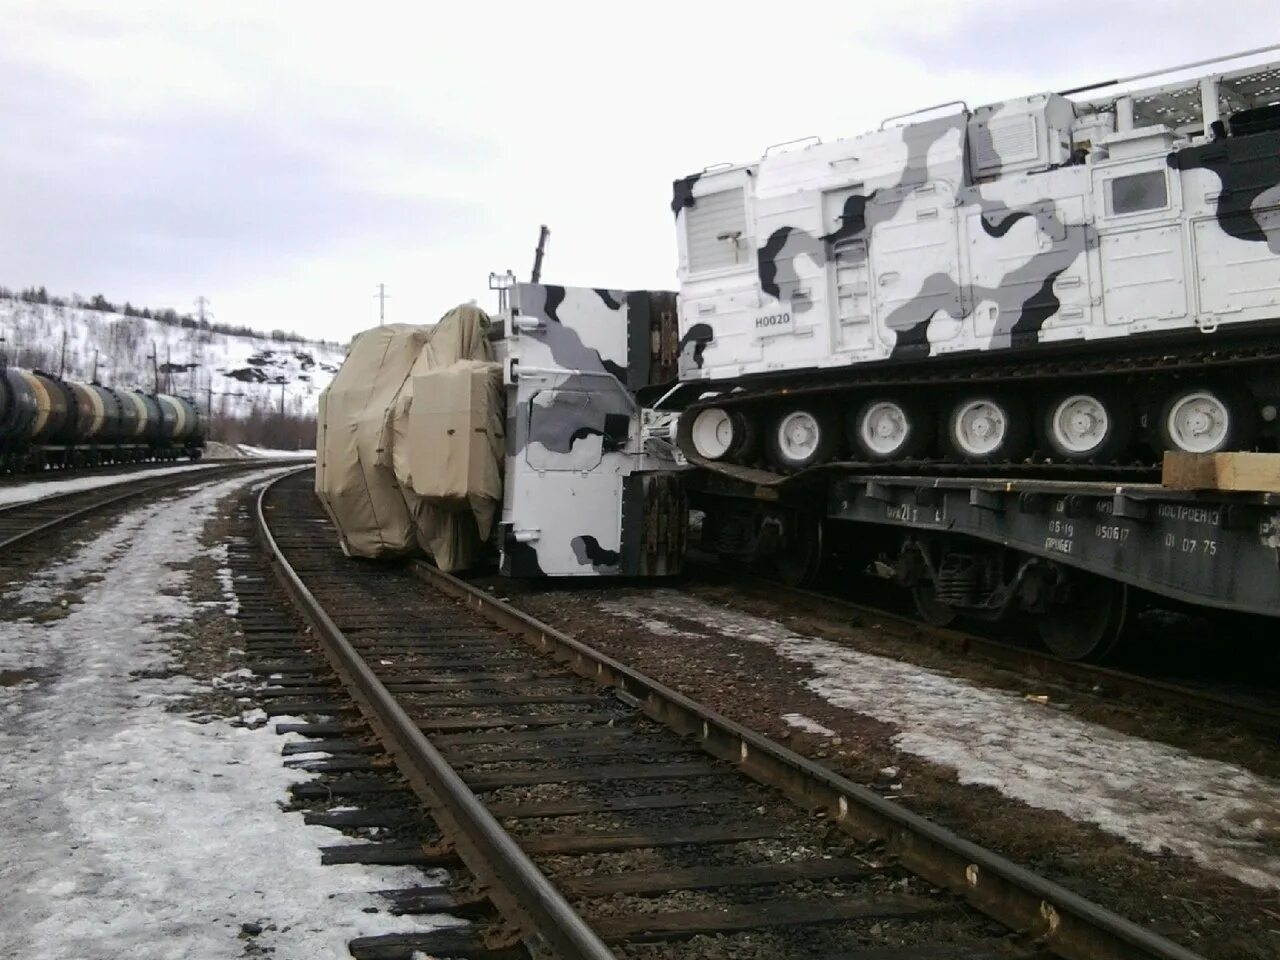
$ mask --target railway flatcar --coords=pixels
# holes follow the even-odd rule
[[[6,366],[0,369],[0,472],[20,472],[148,461],[165,461],[186,457],[195,460],[203,454],[205,423],[196,405],[185,398],[162,394],[156,395],[64,380],[46,373]]]

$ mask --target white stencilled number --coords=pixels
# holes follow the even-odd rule
[[[790,312],[782,312],[780,313],[756,316],[755,325],[758,330],[791,325],[792,318]]]

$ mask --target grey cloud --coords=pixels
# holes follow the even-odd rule
[[[115,296],[145,296],[148,290],[183,279],[214,290],[228,275],[240,280],[278,271],[317,253],[358,244],[422,247],[447,234],[454,237],[484,228],[479,208],[446,198],[395,195],[378,183],[358,182],[342,170],[345,155],[385,157],[391,170],[410,170],[414,165],[458,164],[489,146],[448,140],[428,130],[400,127],[374,116],[354,119],[324,115],[322,104],[313,116],[290,115],[271,101],[241,115],[178,114],[120,124],[97,111],[92,91],[53,71],[0,61],[0,108],[11,126],[6,149],[0,153],[0,203],[7,227],[0,236],[5,285],[41,283],[61,292],[103,290]]]
[[[1010,94],[1034,93],[1023,78],[1037,78],[1040,89],[1063,89],[1186,62],[1259,44],[1231,26],[1250,22],[1259,28],[1258,37],[1273,33],[1280,22],[1273,0],[1244,0],[1232,5],[1230,17],[1224,20],[1220,10],[1199,0],[1168,0],[1160,5],[1120,0],[1080,0],[1074,3],[1008,1],[996,4],[958,4],[961,15],[948,31],[931,34],[918,31],[898,21],[880,35],[886,49],[927,66],[950,70],[959,66],[996,75],[1017,75],[1020,81]]]

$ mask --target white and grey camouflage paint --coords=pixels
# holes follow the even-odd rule
[[[631,356],[637,343],[648,344],[648,320],[641,306],[648,293],[519,283],[511,292],[511,310],[505,320],[509,366],[507,394],[508,428],[502,542],[504,573],[514,576],[635,574],[626,564],[621,521],[628,478],[639,472],[670,469],[671,465],[656,462],[644,452],[639,436],[640,408],[627,381],[645,370],[644,358]],[[633,328],[643,324],[643,337]]]
[[[1078,144],[1049,122],[1077,109],[1068,100],[1046,95],[937,118],[765,158],[745,167],[704,172],[674,182],[672,205],[681,244],[680,377],[721,379],[959,352],[1025,348],[1044,342],[1099,340],[1270,320],[1280,315],[1267,279],[1279,266],[1280,133],[1273,129],[1246,135],[1178,141],[1150,130],[1149,147],[1111,157],[1102,145]],[[727,189],[742,189],[755,262],[703,273],[692,270],[690,222],[702,198]],[[1105,195],[1111,179],[1167,169],[1167,208],[1123,216],[1110,214]],[[1035,112],[1044,141],[1040,166],[1000,155],[1010,144],[991,135],[992,124]],[[864,273],[866,316],[842,315],[837,273],[857,278]],[[776,337],[753,334],[753,317],[785,310],[789,323]],[[975,158],[995,155],[1012,171],[974,178]],[[1213,260],[1213,279],[1200,279],[1199,262]],[[1156,278],[1145,298],[1134,291]]]

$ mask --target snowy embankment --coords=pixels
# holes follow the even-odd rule
[[[244,922],[263,926],[250,951],[280,957],[347,958],[350,937],[435,926],[430,919],[361,912],[381,904],[371,891],[420,884],[424,875],[410,868],[355,866],[321,867],[317,848],[341,836],[279,809],[290,784],[311,775],[281,766],[280,737],[269,731],[166,711],[166,705],[208,687],[191,679],[165,676],[172,663],[168,650],[196,611],[186,594],[190,574],[171,565],[198,555],[202,529],[221,499],[279,472],[280,468],[199,487],[186,497],[133,511],[72,556],[4,597],[4,610],[19,604],[67,605],[67,615],[42,625],[26,620],[0,623],[0,668],[38,678],[0,689],[0,907],[6,956],[50,960],[90,957],[243,957],[249,945],[239,935]]]
[[[896,726],[893,744],[899,750],[954,770],[960,783],[990,787],[1013,799],[1095,825],[1152,853],[1169,851],[1259,888],[1280,889],[1280,860],[1274,841],[1280,830],[1280,783],[1237,766],[1199,757],[1168,745],[1124,734],[1029,702],[1007,691],[984,688],[939,672],[794,633],[781,624],[710,604],[671,589],[621,601],[601,601],[599,609],[653,631],[655,623],[689,637],[691,625],[699,625],[708,636],[729,637],[766,645],[785,659],[806,665],[814,674],[804,685],[832,705]],[[794,713],[783,719],[802,729],[819,724]]]
[[[205,456],[210,458],[231,459],[315,459],[315,449],[280,449],[261,447],[243,443],[229,444],[216,441],[206,442]]]
[[[0,507],[32,502],[66,494],[130,483],[140,478],[153,477],[212,469],[218,465],[204,463],[155,468],[143,471],[108,474],[95,474],[55,480],[45,480],[0,487]]]
[[[86,382],[96,374],[99,381],[108,386],[151,391],[158,385],[161,391],[190,396],[204,412],[210,406],[214,415],[238,418],[281,410],[293,416],[314,415],[320,392],[326,387],[344,359],[345,349],[333,343],[306,341],[279,341],[266,336],[237,335],[163,323],[157,320],[69,307],[28,303],[0,297],[0,331],[11,364],[40,368]]]

